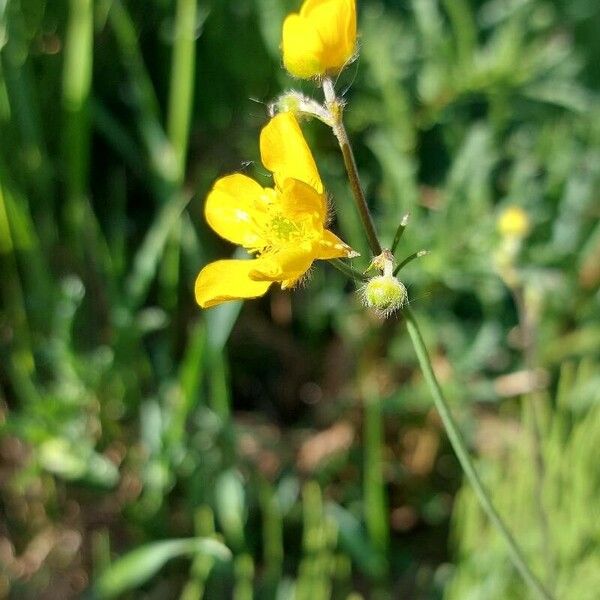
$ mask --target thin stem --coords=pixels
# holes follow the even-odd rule
[[[195,78],[195,56],[197,0],[178,0],[176,10],[174,43],[171,61],[171,77],[169,93],[167,120],[167,136],[175,157],[176,171],[176,185],[181,186],[184,182]],[[172,310],[176,307],[178,299],[178,288],[180,273],[181,247],[181,223],[177,223],[173,229],[166,247],[159,274],[161,285],[161,298],[165,307]]]
[[[174,151],[177,163],[177,177],[179,183],[183,182],[193,99],[195,59],[197,5],[196,0],[178,0],[176,11],[174,44],[171,65],[171,79],[169,93],[167,124],[167,134]]]
[[[259,480],[258,497],[262,518],[263,559],[265,588],[273,593],[269,597],[275,597],[278,584],[280,580],[284,558],[283,517],[275,487],[265,478]]]
[[[390,250],[392,254],[394,254],[406,228],[407,222],[408,224],[409,215],[405,214],[402,219],[398,227]]]
[[[553,597],[531,570],[525,559],[524,554],[494,506],[475,468],[460,432],[453,418],[432,368],[426,347],[417,324],[411,311],[408,307],[404,309],[408,330],[422,371],[446,430],[449,440],[465,473],[473,488],[481,506],[507,545],[512,562],[526,581],[539,597],[548,600],[553,600]]]
[[[12,357],[15,369],[18,373],[18,383],[14,382],[19,392],[28,390],[29,386],[25,384],[33,375],[35,368],[35,361],[31,342],[32,336],[26,308],[25,294],[20,273],[9,215],[1,180],[0,183],[0,264],[3,269],[3,274],[2,296],[6,303],[6,310],[11,319],[11,324],[16,334],[14,340],[15,345]],[[23,381],[24,385],[17,385]],[[22,395],[27,398],[27,393]]]
[[[364,427],[363,431],[364,439],[363,443],[364,453],[364,473],[363,500],[366,526],[371,542],[381,555],[385,557],[389,544],[388,516],[383,468],[384,468],[383,453],[384,442],[383,419],[380,402],[372,390],[365,390],[364,397]]]
[[[333,123],[332,130],[338,141],[343,157],[350,184],[368,241],[372,252],[375,257],[381,254],[382,250],[360,181],[354,154],[342,119],[343,106],[336,96],[333,83],[327,76],[322,83],[327,107],[331,115]]]
[[[368,280],[367,276],[348,265],[339,259],[330,259],[329,262],[337,269],[349,278],[356,281],[364,282]]]
[[[429,253],[425,250],[420,250],[413,253],[407,257],[400,263],[396,267],[393,272],[393,275],[396,276],[400,270],[415,259],[423,256]]]
[[[89,0],[71,0],[69,4],[69,17],[64,52],[62,103],[65,122],[63,139],[65,163],[67,167],[65,181],[66,196],[64,204],[64,214],[69,234],[74,242],[79,246],[78,250],[83,254],[82,230],[86,224],[87,202],[87,183],[89,167],[90,126],[88,107],[92,80],[93,56],[93,2]]]

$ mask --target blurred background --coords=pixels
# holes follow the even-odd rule
[[[463,478],[426,388],[400,316],[383,323],[361,307],[355,288],[327,263],[316,264],[307,283],[291,293],[275,289],[263,299],[201,311],[193,301],[193,281],[202,265],[235,251],[205,226],[202,201],[216,178],[239,170],[268,183],[258,152],[258,134],[267,119],[267,104],[291,86],[320,99],[313,83],[293,81],[280,67],[280,29],[286,13],[299,7],[297,0],[0,0],[0,597],[27,599],[111,598],[173,599],[524,599],[530,596]],[[596,600],[600,586],[600,221],[600,5],[594,0],[360,0],[360,57],[336,82],[348,103],[346,119],[365,188],[384,244],[390,244],[402,215],[412,214],[399,257],[423,248],[431,252],[401,271],[440,380],[494,501],[523,547],[532,567],[559,599]],[[353,266],[364,269],[369,256],[333,136],[321,123],[302,125],[336,209],[332,227],[364,255]]]

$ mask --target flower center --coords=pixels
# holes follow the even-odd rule
[[[314,217],[311,213],[290,209],[286,206],[282,206],[282,199],[278,197],[279,191],[275,190],[268,190],[269,194],[265,194],[261,199],[261,203],[257,211],[250,215],[257,235],[256,244],[252,247],[246,247],[249,252],[258,256],[275,253],[292,246],[297,247],[310,247],[320,234],[314,223]]]
[[[294,241],[303,236],[304,229],[300,223],[295,222],[280,214],[275,214],[271,220],[269,226],[269,238],[275,237],[271,245],[276,245],[277,243]]]

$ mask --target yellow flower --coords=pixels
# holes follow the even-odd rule
[[[293,13],[286,18],[283,25],[282,45],[284,66],[293,75],[300,78],[307,78],[338,73],[354,55],[356,47],[356,11],[355,0],[305,0],[299,13]]]
[[[204,267],[196,280],[195,289],[196,301],[204,309],[227,301],[262,296],[274,282],[280,282],[283,289],[293,286],[310,268],[314,260],[356,256],[349,246],[324,227],[327,217],[327,204],[321,180],[311,153],[294,116],[289,113],[280,113],[263,128],[260,138],[261,159],[265,167],[274,174],[274,188],[264,188],[254,180],[242,174],[234,174],[218,179],[205,201],[205,215],[208,223],[220,236],[243,247],[256,256],[253,260],[219,260]]]
[[[530,227],[530,223],[528,215],[521,207],[514,205],[510,205],[502,212],[498,220],[497,225],[498,229],[502,236],[509,238],[523,238],[528,234]]]

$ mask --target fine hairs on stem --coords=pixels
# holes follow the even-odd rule
[[[425,380],[441,418],[449,439],[464,472],[474,490],[479,503],[498,532],[505,541],[511,560],[529,586],[540,599],[553,600],[552,596],[528,565],[523,552],[495,507],[475,468],[462,436],[454,420],[432,368],[428,352],[413,314],[409,307],[405,306],[402,311],[406,319],[407,328]],[[333,84],[330,78],[325,77],[322,82],[327,107],[332,117],[332,130],[339,143],[355,201],[369,244],[374,256],[381,254],[382,250],[366,200],[361,186],[357,168],[350,142],[342,120],[343,104],[336,96]],[[420,252],[412,254],[400,264],[397,270],[418,256]],[[397,236],[398,239],[403,232],[402,225],[406,224],[404,218]]]
[[[360,181],[354,155],[343,121],[343,104],[336,96],[332,80],[326,76],[323,80],[323,88],[326,104],[332,119],[332,129],[338,141],[343,157],[351,188],[371,250],[374,256],[381,254],[382,248],[378,238],[374,224]]]

